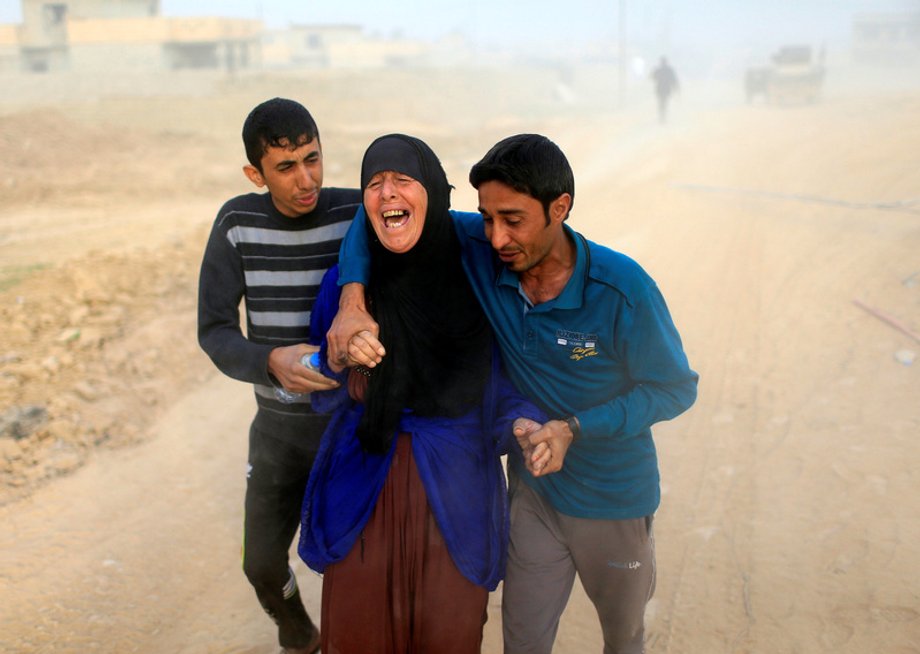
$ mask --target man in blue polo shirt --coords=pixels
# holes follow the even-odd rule
[[[695,402],[698,375],[690,369],[677,331],[654,280],[631,258],[589,241],[565,224],[574,200],[574,177],[564,153],[546,137],[524,133],[500,141],[471,169],[470,181],[479,193],[479,214],[453,212],[466,273],[495,331],[509,375],[517,386],[554,419],[519,436],[523,450],[510,457],[511,541],[503,590],[503,628],[506,653],[550,652],[576,573],[599,614],[607,653],[644,652],[644,609],[656,586],[652,519],[660,500],[657,458],[650,425],[679,415]],[[345,286],[338,321],[329,335],[330,356],[371,367],[386,354],[376,337],[376,327],[365,312],[360,283]],[[351,229],[342,249],[340,283],[367,281],[362,229]]]

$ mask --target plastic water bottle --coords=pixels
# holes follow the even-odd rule
[[[294,403],[301,399],[308,397],[310,393],[299,393],[290,391],[281,386],[275,386],[274,393],[277,400],[283,403],[288,404]],[[301,359],[301,364],[307,368],[318,372],[320,371],[321,363],[319,352],[315,352],[311,354],[305,354]]]

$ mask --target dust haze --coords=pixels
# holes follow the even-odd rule
[[[920,501],[916,496],[920,401],[920,60],[917,44],[881,43],[870,33],[855,38],[852,17],[819,13],[732,31],[732,15],[686,38],[680,26],[696,20],[674,3],[668,23],[660,12],[633,8],[628,49],[611,38],[565,56],[479,45],[481,56],[455,66],[119,75],[0,72],[0,310],[4,327],[0,342],[0,591],[0,649],[12,652],[273,652],[274,629],[256,602],[239,565],[247,429],[255,408],[251,387],[222,377],[198,348],[194,329],[198,266],[211,222],[224,199],[251,189],[242,174],[241,121],[256,103],[279,94],[305,103],[320,124],[328,186],[355,186],[363,150],[379,134],[402,131],[425,139],[439,155],[454,186],[453,208],[474,210],[477,198],[467,182],[468,168],[504,135],[543,132],[563,147],[575,170],[577,202],[570,220],[576,230],[639,261],[661,286],[700,382],[700,397],[689,413],[653,429],[661,463],[663,500],[656,522],[659,581],[647,618],[649,652],[913,652],[920,641],[917,588],[920,571]],[[561,625],[556,652],[600,651],[597,619],[578,587]],[[661,124],[649,75],[661,55],[674,65],[681,85]],[[500,590],[492,595],[483,652],[501,651]],[[308,610],[318,612],[321,580],[299,563],[292,557]],[[751,95],[746,81],[752,68],[766,73],[761,89]],[[807,48],[790,62],[774,57],[786,46]]]

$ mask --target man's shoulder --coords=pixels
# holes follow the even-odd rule
[[[233,197],[224,202],[219,212],[219,216],[234,211],[251,211],[265,213],[266,205],[267,193],[250,192]]]
[[[215,219],[215,226],[226,230],[237,224],[253,221],[264,220],[269,214],[269,207],[267,203],[268,193],[251,192],[233,197],[226,201],[220,208]]]
[[[628,255],[592,241],[585,239],[590,255],[589,277],[594,281],[614,289],[626,297],[631,305],[655,282],[639,263]]]

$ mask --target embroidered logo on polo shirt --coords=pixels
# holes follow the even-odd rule
[[[569,358],[576,361],[589,357],[598,355],[596,348],[597,335],[567,330],[556,330],[556,345],[570,349]]]

